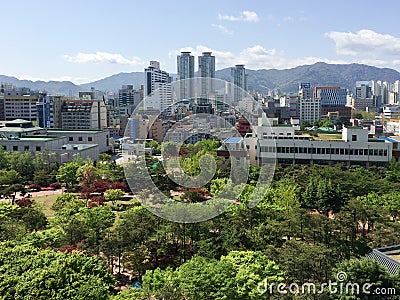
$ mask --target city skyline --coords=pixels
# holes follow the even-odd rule
[[[122,72],[144,71],[150,60],[159,61],[165,70],[172,74],[176,74],[176,56],[182,51],[191,51],[195,57],[209,51],[215,56],[216,70],[244,63],[247,69],[285,69],[305,64],[312,64],[318,61],[330,63],[362,63],[379,67],[387,67],[400,70],[400,29],[395,26],[399,4],[393,0],[385,6],[389,9],[374,9],[376,2],[366,1],[362,3],[338,1],[321,6],[315,1],[308,1],[299,6],[297,2],[289,1],[282,3],[266,3],[262,1],[231,2],[225,1],[207,1],[195,6],[182,1],[159,2],[154,9],[154,3],[137,3],[126,1],[107,2],[101,1],[83,3],[75,1],[44,1],[33,3],[23,0],[3,3],[3,11],[10,12],[3,15],[3,23],[7,25],[7,40],[13,46],[0,49],[0,74],[31,80],[67,80],[78,84],[92,81]]]

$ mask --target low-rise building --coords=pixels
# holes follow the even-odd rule
[[[359,127],[351,127],[349,128],[344,128],[342,134],[342,140],[317,140],[307,136],[294,136],[290,137],[284,136],[266,136],[258,137],[256,156],[259,165],[269,162],[275,157],[278,163],[285,164],[327,164],[342,163],[346,165],[360,165],[364,166],[377,165],[383,165],[389,163],[392,158],[392,151],[393,147],[392,143],[384,140],[368,140],[368,129],[364,129]]]
[[[54,129],[50,129],[46,131],[49,135],[59,137],[63,136],[67,138],[67,142],[71,144],[83,144],[90,145],[97,144],[99,147],[99,153],[103,153],[112,150],[112,143],[110,143],[110,135],[108,130],[74,130]]]
[[[84,143],[83,140],[72,143],[67,136],[62,133],[58,135],[53,133],[49,134],[47,130],[39,127],[33,126],[32,122],[24,120],[18,119],[3,123],[4,126],[0,128],[0,147],[7,151],[16,151],[23,152],[27,151],[33,153],[41,152],[48,153],[50,159],[61,164],[73,160],[77,155],[85,159],[90,159],[94,161],[98,159],[99,155],[99,146],[96,142]]]

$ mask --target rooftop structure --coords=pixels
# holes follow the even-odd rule
[[[400,271],[400,245],[393,245],[395,246],[391,246],[374,249],[369,253],[366,256],[366,258],[373,259],[377,261],[385,267],[390,274],[394,275],[398,272]]]

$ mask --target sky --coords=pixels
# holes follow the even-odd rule
[[[151,1],[119,0],[108,1],[96,0],[43,0],[31,1],[14,0],[2,2],[1,18],[3,42],[0,48],[0,74],[31,80],[68,80],[78,84],[89,82],[122,72],[144,71],[150,60],[159,60],[162,69],[176,74],[176,56],[180,51],[189,50],[197,56],[204,51],[212,51],[216,58],[216,70],[243,63],[249,69],[285,69],[321,61],[329,63],[362,63],[379,67],[389,67],[400,71],[400,1],[394,0],[380,2],[367,0],[303,1],[234,0],[170,1],[155,0]]]

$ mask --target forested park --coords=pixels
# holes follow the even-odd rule
[[[392,162],[387,167],[311,166],[277,166],[271,185],[254,208],[248,208],[261,167],[251,165],[247,183],[233,186],[229,179],[230,161],[215,154],[220,142],[207,139],[194,145],[182,145],[179,151],[180,164],[187,174],[193,176],[200,173],[199,160],[203,154],[211,154],[217,163],[217,171],[212,180],[203,188],[184,189],[176,185],[167,175],[157,157],[146,156],[146,165],[157,187],[173,200],[190,203],[201,202],[216,195],[225,188],[242,190],[235,202],[221,215],[201,223],[177,223],[157,217],[146,209],[131,191],[126,180],[123,166],[112,161],[110,155],[104,154],[95,162],[78,159],[60,166],[51,161],[51,153],[32,154],[0,151],[0,299],[253,299],[293,299],[293,295],[259,293],[258,285],[265,280],[277,283],[312,282],[320,286],[329,280],[335,280],[337,272],[346,272],[348,282],[370,282],[374,287],[399,289],[400,275],[390,275],[378,261],[363,259],[371,249],[400,244],[400,163]],[[395,296],[370,295],[348,298],[327,293],[317,295],[296,295],[296,299],[400,299]],[[59,190],[58,194],[50,196],[32,196],[36,190]],[[155,141],[151,146],[157,149],[174,147],[174,143],[159,145]]]

